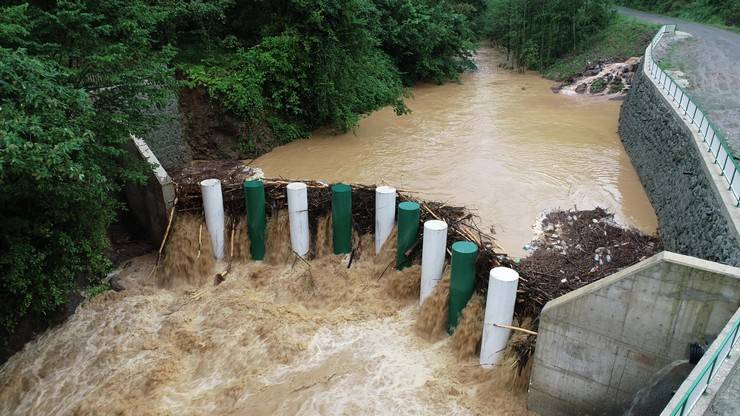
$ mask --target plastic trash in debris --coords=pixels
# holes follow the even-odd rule
[[[564,277],[561,281],[561,283],[566,283],[567,281],[566,277],[565,279]]]
[[[532,248],[530,244],[526,244],[523,246],[523,250],[528,251],[532,250],[530,249]]]

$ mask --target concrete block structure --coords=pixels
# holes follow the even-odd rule
[[[688,359],[690,342],[712,343],[740,305],[740,269],[669,252],[663,252],[615,274],[549,302],[542,311],[528,398],[529,408],[543,415],[621,415],[629,406],[636,392],[647,385],[655,373],[674,361]]]
[[[152,168],[144,185],[128,184],[125,189],[126,198],[131,211],[145,230],[150,241],[158,246],[161,242],[165,234],[169,218],[169,214],[175,202],[176,194],[175,184],[165,170],[160,164],[157,158],[147,145],[142,139],[134,137],[127,147],[139,158],[149,164]]]

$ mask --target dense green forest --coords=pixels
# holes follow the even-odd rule
[[[604,59],[614,59],[621,60],[642,54],[645,46],[655,33],[656,27],[618,15],[615,11],[612,2],[596,0],[489,0],[484,19],[484,31],[503,48],[515,66],[538,70],[551,79],[565,79],[583,70],[586,65]]]
[[[695,21],[732,26],[740,26],[740,0],[617,0],[618,4],[637,9],[671,15]]]
[[[304,137],[317,126],[330,125],[342,132],[357,125],[359,115],[392,104],[400,115],[408,110],[402,102],[405,87],[417,81],[442,82],[455,79],[463,71],[474,67],[471,59],[476,43],[470,17],[477,12],[476,3],[414,0],[315,0],[311,1],[263,1],[240,2],[223,9],[216,20],[191,19],[182,23],[176,31],[189,33],[179,41],[178,65],[192,86],[202,86],[229,110],[239,116],[265,125],[279,143]],[[244,137],[246,147],[255,137]]]
[[[111,266],[103,254],[108,242],[105,231],[121,207],[115,197],[125,182],[143,180],[143,168],[121,148],[131,134],[144,135],[161,121],[156,116],[182,87],[205,87],[214,100],[236,115],[263,125],[281,142],[303,137],[316,126],[331,125],[342,131],[354,127],[362,114],[392,104],[400,114],[408,111],[403,102],[405,87],[420,80],[439,82],[456,79],[461,72],[474,67],[472,59],[477,40],[472,21],[484,3],[474,1],[378,0],[42,0],[0,3],[0,223],[0,345],[6,342],[20,320],[42,321],[65,304],[71,291],[96,283]]]
[[[487,20],[489,24],[487,28],[488,34],[495,39],[522,65],[526,67],[542,69],[550,65],[558,58],[567,53],[577,50],[580,43],[602,30],[615,15],[610,3],[602,1],[543,0],[490,0]]]

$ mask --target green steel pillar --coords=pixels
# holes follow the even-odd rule
[[[265,255],[266,224],[264,184],[259,180],[252,180],[243,182],[243,188],[245,196],[247,212],[248,235],[250,240],[250,253],[253,260],[263,260]]]
[[[451,279],[449,295],[448,314],[448,333],[452,334],[457,325],[462,312],[473,293],[474,289],[476,266],[476,262],[478,249],[477,245],[468,241],[457,241],[452,246],[451,273]]]
[[[398,216],[397,248],[396,265],[397,269],[401,270],[411,265],[410,259],[405,255],[406,251],[410,249],[416,240],[419,228],[420,212],[420,207],[417,202],[401,202],[398,206]]]
[[[341,254],[350,253],[352,249],[352,215],[351,186],[339,183],[332,186],[332,224],[333,248],[334,254]]]

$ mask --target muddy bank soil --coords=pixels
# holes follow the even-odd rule
[[[283,143],[273,135],[269,128],[255,121],[243,120],[231,114],[216,102],[210,98],[206,90],[202,88],[180,90],[178,104],[178,109],[183,119],[183,132],[189,160],[244,159],[250,159],[266,153]]]

